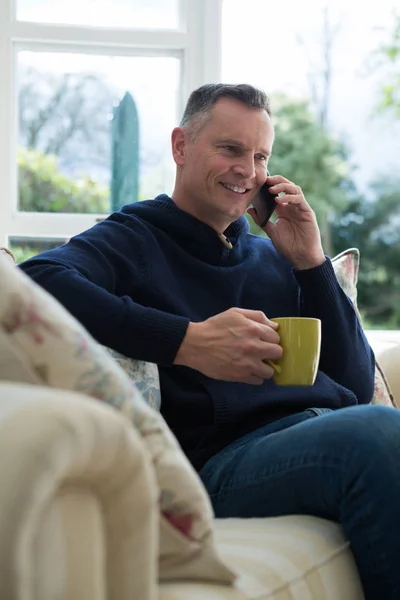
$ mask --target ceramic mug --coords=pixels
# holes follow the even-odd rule
[[[274,369],[273,379],[276,384],[282,386],[313,386],[317,375],[320,357],[321,337],[321,321],[315,318],[297,317],[282,317],[270,319],[279,325],[278,333],[280,337],[280,344],[283,349],[283,354],[280,359],[273,361],[266,360]]]

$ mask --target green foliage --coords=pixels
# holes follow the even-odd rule
[[[351,171],[348,159],[348,152],[344,144],[320,126],[310,107],[308,102],[295,100],[282,96],[275,98],[274,119],[276,133],[274,146],[269,168],[271,174],[278,173],[283,175],[293,181],[301,187],[307,199],[320,219],[330,213],[344,210],[348,204],[350,199],[349,195],[354,191],[351,179]]]
[[[26,247],[25,245],[17,246],[10,244],[10,249],[13,253],[15,258],[16,263],[18,264],[38,254],[39,250],[28,245]]]
[[[24,238],[14,237],[10,239],[9,248],[13,253],[17,264],[18,264],[40,253],[50,249],[55,248],[65,243],[66,239],[57,238],[53,239],[45,238]]]
[[[320,225],[324,247],[327,253],[331,255],[330,224],[338,213],[345,211],[354,193],[354,187],[351,178],[351,168],[348,158],[348,152],[344,144],[320,126],[307,101],[299,101],[282,95],[275,98],[273,104],[273,118],[275,126],[275,139],[272,156],[269,165],[270,174],[280,174],[300,185],[308,201],[315,211]],[[251,232],[260,235],[260,230],[249,218]]]
[[[46,212],[81,213],[107,213],[109,209],[109,189],[100,186],[84,175],[79,179],[72,179],[61,173],[58,168],[57,159],[54,155],[49,155],[37,150],[31,150],[20,148],[18,154],[19,186],[19,206],[21,211]]]
[[[19,138],[22,145],[30,149],[40,150],[48,155],[57,155],[61,171],[74,172],[79,169],[87,173],[95,164],[97,169],[108,170],[110,163],[110,125],[109,116],[120,95],[103,77],[91,72],[57,72],[53,69],[48,70],[26,65],[23,60],[19,66],[18,120],[19,124]]]
[[[381,87],[380,94],[380,100],[379,107],[384,110],[388,110],[393,111],[396,117],[400,119],[400,14],[394,16],[393,27],[389,35],[389,41],[381,45],[377,52],[374,53],[377,63],[377,70],[384,73],[384,82]]]
[[[321,128],[307,103],[280,96],[274,103],[274,117],[276,136],[269,169],[272,174],[279,173],[300,185],[307,199],[316,212],[322,233],[325,250],[332,256],[350,247],[360,248],[361,258],[358,289],[358,301],[364,321],[371,328],[400,328],[400,180],[371,185],[373,201],[357,195],[352,179],[352,169],[346,147],[329,133]],[[249,217],[252,233],[261,234],[260,230]]]
[[[358,301],[362,312],[369,325],[378,328],[400,328],[400,179],[372,184],[375,199],[371,201],[361,197],[355,198],[349,207],[347,212],[337,219],[333,232],[333,239],[336,252],[354,246],[360,249],[361,258],[358,289]]]

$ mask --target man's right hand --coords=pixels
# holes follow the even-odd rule
[[[199,323],[190,322],[185,336],[175,358],[174,364],[190,367],[199,371],[208,377],[220,380],[247,383],[257,385],[261,385],[265,379],[271,378],[273,374],[273,368],[263,361],[267,359],[272,360],[279,359],[282,355],[282,349],[279,345],[280,338],[277,332],[278,325],[267,318],[263,312],[238,308],[232,308],[226,311]]]

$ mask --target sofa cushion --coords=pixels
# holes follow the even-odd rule
[[[145,401],[154,409],[160,410],[161,402],[161,397],[158,370],[157,365],[143,361],[131,359],[109,348],[104,348],[129,376],[141,393]],[[15,265],[15,258],[12,252],[8,248],[0,247],[0,255],[3,255]]]
[[[198,476],[184,455],[161,415],[149,406],[128,376],[108,354],[58,302],[6,259],[0,255],[0,345],[0,379],[26,382],[80,392],[106,402],[121,411],[138,430],[152,459],[159,487],[160,529],[160,578],[194,578],[230,583],[235,576],[219,558],[215,549],[212,526],[212,508],[206,492]],[[14,359],[13,368],[9,365]]]
[[[110,348],[104,348],[108,353],[121,367],[135,384],[144,399],[150,406],[156,410],[160,410],[161,404],[161,396],[158,369],[156,364],[139,360],[131,359]]]
[[[363,600],[364,596],[353,556],[341,529],[337,524],[321,519],[305,516],[289,516],[264,519],[227,519],[215,521],[216,537],[219,549],[224,559],[238,572],[238,579],[233,587],[188,583],[169,583],[161,585],[158,600],[329,600]]]
[[[360,257],[359,249],[354,248],[350,248],[339,254],[332,259],[332,263],[335,271],[336,276],[340,284],[344,291],[352,301],[359,318],[361,322],[361,318],[357,304],[357,287]],[[372,404],[377,404],[397,407],[392,394],[387,380],[381,368],[380,364],[376,360],[375,371],[375,381],[374,394],[372,400]]]

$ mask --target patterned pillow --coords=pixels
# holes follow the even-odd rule
[[[100,345],[95,342],[86,331],[55,299],[32,281],[0,254],[0,375],[0,379],[27,382],[81,392],[114,406],[126,416],[139,431],[152,459],[159,489],[160,524],[159,579],[197,579],[230,583],[235,577],[219,558],[215,546],[212,525],[212,507],[203,485],[159,413],[150,408],[128,376]]]
[[[129,376],[141,393],[145,401],[153,408],[159,411],[161,404],[161,397],[157,364],[131,359],[109,348],[104,348],[116,361]],[[3,255],[14,264],[15,258],[12,252],[8,249],[4,247],[0,247],[0,255]]]
[[[155,410],[160,411],[161,403],[161,396],[158,369],[156,364],[139,360],[131,359],[110,348],[104,348],[108,353],[120,366],[127,374],[134,383],[141,393],[145,401]]]
[[[360,253],[358,249],[354,248],[350,248],[335,256],[332,261],[336,276],[342,288],[352,301],[361,322],[361,319],[357,304],[357,287],[360,257]],[[376,361],[375,374],[375,383],[374,396],[370,403],[396,407],[389,385],[379,364]]]

